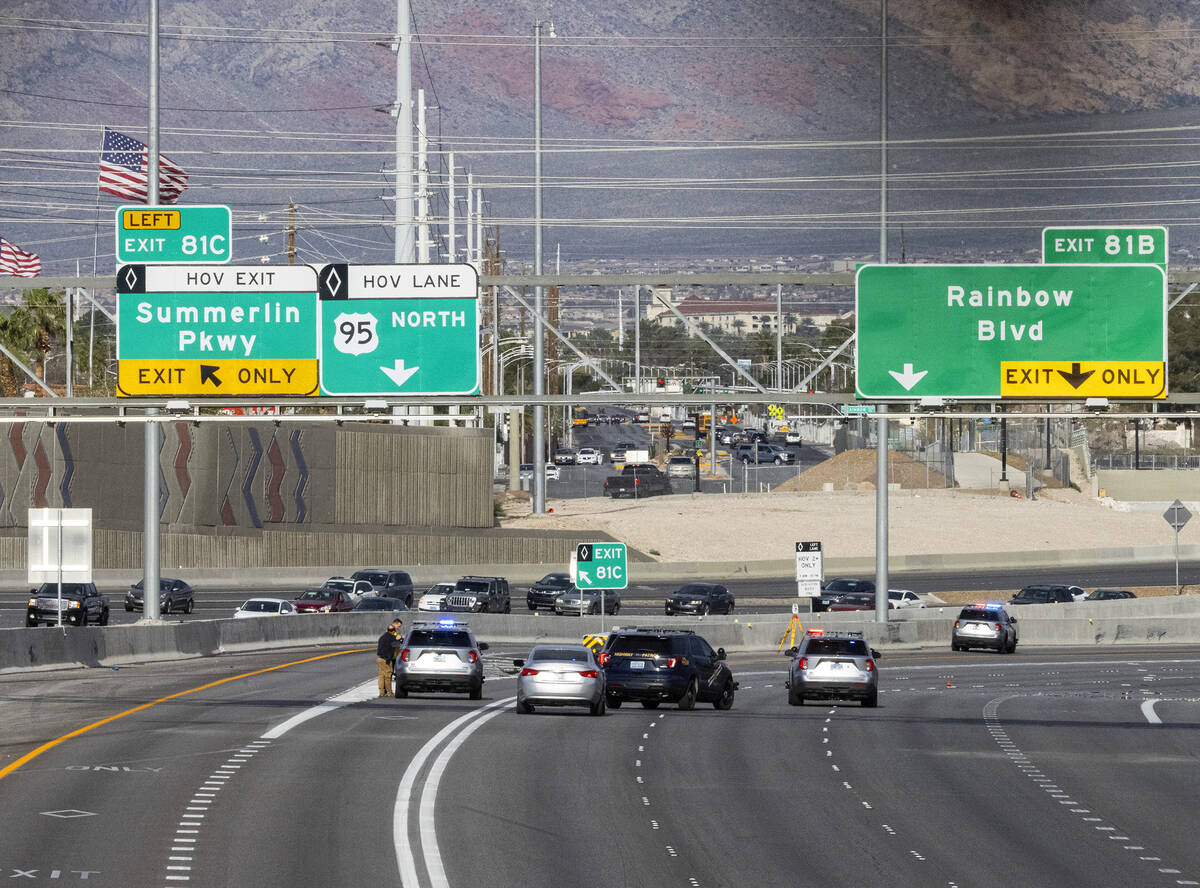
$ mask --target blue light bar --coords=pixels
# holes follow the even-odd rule
[[[450,618],[444,618],[438,620],[438,625],[445,627],[453,627],[458,625],[457,620]]]

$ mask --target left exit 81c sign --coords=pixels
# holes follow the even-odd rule
[[[193,263],[220,264],[232,262],[232,216],[230,207],[217,205],[176,207],[128,205],[116,207],[116,265],[129,264]]]

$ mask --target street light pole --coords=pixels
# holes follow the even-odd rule
[[[543,26],[549,25],[549,36],[554,36],[553,23],[539,21],[534,24],[535,53],[534,90],[535,118],[535,164],[534,187],[535,217],[534,272],[538,277],[543,274],[542,212],[542,110],[541,87],[541,39]],[[533,462],[534,466],[532,510],[534,514],[544,514],[546,510],[545,447],[545,405],[537,404],[533,412]],[[539,284],[535,287],[534,352],[534,396],[545,395],[545,360],[543,287]]]

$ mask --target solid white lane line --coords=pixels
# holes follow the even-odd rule
[[[1141,710],[1144,716],[1150,724],[1162,724],[1161,720],[1154,710],[1154,706],[1159,700],[1157,698],[1144,701],[1141,705]]]
[[[372,680],[361,684],[331,698],[323,703],[305,710],[295,715],[261,735],[263,740],[272,740],[277,739],[301,724],[326,713],[356,702],[363,702],[378,697],[377,681]]]
[[[400,782],[393,810],[393,842],[397,859],[402,888],[420,888],[416,867],[416,858],[409,840],[409,816],[414,785],[425,763],[433,752],[445,739],[462,725],[490,710],[506,706],[516,701],[514,696],[495,702],[459,717],[447,725],[431,738],[413,757]]]

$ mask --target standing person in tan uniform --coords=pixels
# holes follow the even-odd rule
[[[377,664],[379,697],[393,697],[392,678],[395,659],[400,649],[401,641],[399,637],[399,632],[403,625],[402,621],[398,617],[389,625],[387,629],[380,637],[377,644]]]

